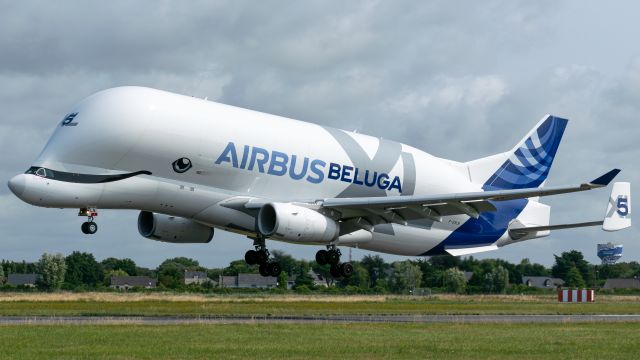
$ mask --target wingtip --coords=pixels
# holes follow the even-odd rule
[[[591,181],[590,183],[594,185],[607,186],[618,174],[621,170],[619,169],[613,169],[605,174]]]

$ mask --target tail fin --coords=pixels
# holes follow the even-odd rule
[[[631,226],[631,208],[630,183],[626,182],[615,182],[612,189],[603,224],[603,230],[608,231],[617,231]]]
[[[568,120],[550,115],[546,115],[513,149],[507,152],[476,160],[467,163],[472,182],[483,184],[482,189],[487,190],[536,188],[542,185],[548,175]]]

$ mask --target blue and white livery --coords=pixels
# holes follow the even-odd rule
[[[604,220],[572,224],[550,225],[550,207],[539,202],[539,197],[606,187],[620,170],[613,170],[589,182],[567,187],[544,187],[568,120],[546,115],[511,151],[464,163],[438,158],[405,144],[142,87],[120,87],[102,91],[83,100],[62,117],[46,147],[27,172],[10,179],[9,188],[26,203],[50,208],[78,208],[87,219],[81,230],[88,235],[97,232],[96,209],[139,209],[138,230],[145,237],[160,241],[184,243],[210,242],[215,228],[246,235],[253,240],[253,248],[244,255],[247,262],[259,265],[264,276],[280,274],[280,265],[269,259],[266,239],[322,246],[315,259],[322,264],[330,264],[333,276],[350,276],[352,265],[340,262],[339,246],[357,247],[374,251],[411,256],[447,254],[460,255],[492,250],[512,243],[549,235],[551,230],[601,224],[604,230],[615,231],[630,226],[631,204],[629,183],[615,183]]]

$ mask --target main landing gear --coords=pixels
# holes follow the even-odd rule
[[[79,212],[78,216],[86,216],[89,221],[82,223],[81,229],[84,234],[94,234],[97,232],[98,228],[97,224],[93,221],[94,217],[98,215],[96,209],[92,208],[81,208]]]
[[[352,275],[354,270],[352,264],[348,262],[340,263],[340,259],[341,253],[339,249],[334,245],[328,245],[326,250],[319,250],[316,254],[316,262],[320,265],[331,264],[330,271],[331,275],[335,278],[343,277],[348,278]]]
[[[264,238],[259,238],[254,241],[255,250],[250,250],[245,253],[245,261],[250,265],[259,264],[259,273],[265,277],[270,276],[277,277],[282,273],[282,269],[279,263],[275,261],[270,260],[270,253],[266,247]]]

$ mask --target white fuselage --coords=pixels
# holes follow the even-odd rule
[[[140,175],[117,181],[101,183],[75,183],[26,173],[13,180],[20,190],[18,196],[32,205],[56,208],[138,209],[190,219],[209,226],[247,235],[256,234],[254,215],[243,206],[248,198],[282,202],[312,202],[325,198],[398,195],[424,195],[482,191],[480,182],[473,182],[464,164],[438,158],[404,144],[166,92],[140,87],[120,87],[99,92],[79,103],[71,112],[72,116],[59,124],[34,166],[69,173],[105,175],[147,171],[152,175]],[[441,222],[426,221],[407,224],[378,224],[372,232],[361,230],[339,237],[337,244],[402,255],[421,255],[435,247],[468,219],[467,215],[446,216]],[[177,172],[172,164],[182,158],[189,159],[191,167],[183,172]],[[512,242],[506,233],[498,239],[500,245]],[[527,217],[527,209],[520,215]]]

